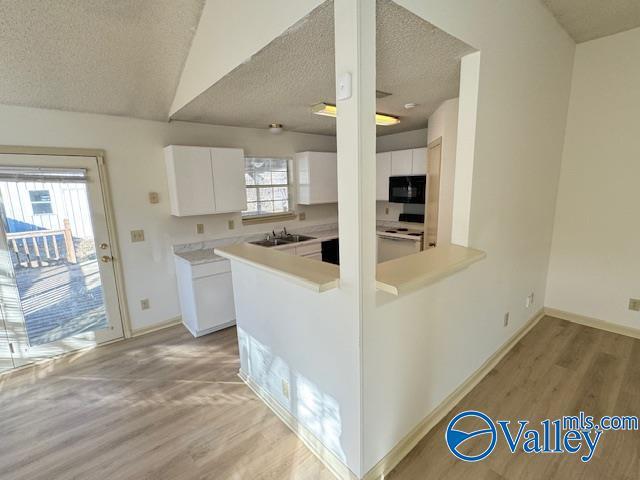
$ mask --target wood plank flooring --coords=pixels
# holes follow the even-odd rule
[[[80,353],[0,377],[0,480],[116,479],[120,480],[291,479],[334,479],[330,473],[302,443],[237,377],[239,365],[237,341],[234,327],[196,340],[180,326]]]
[[[518,420],[527,419],[538,425],[541,420],[577,414],[581,410],[597,418],[603,415],[640,415],[640,340],[606,332],[545,316],[461,402],[456,408],[425,437],[385,480],[449,479],[526,480],[530,479],[585,480],[640,480],[640,432],[604,432],[591,461],[583,464],[577,455],[557,454],[528,455],[523,453],[510,454],[504,438],[500,439],[493,453],[482,461],[469,463],[458,460],[448,451],[444,438],[447,425],[456,413],[471,409],[482,411],[494,419]]]
[[[273,479],[330,480],[333,476],[236,376],[239,365],[235,328],[194,340],[181,326],[81,353],[0,377],[0,479],[22,480],[99,479],[138,480]],[[592,461],[584,465],[575,455],[512,455],[500,439],[494,452],[483,461],[471,464],[454,459],[443,442],[446,425],[455,413],[474,407],[494,418],[539,420],[575,414],[581,409],[595,416],[610,414],[640,415],[640,341],[547,317],[538,324],[442,422],[431,431],[385,480],[462,479],[562,479],[640,479],[640,432],[605,432]]]

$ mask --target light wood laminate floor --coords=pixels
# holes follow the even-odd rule
[[[239,366],[235,328],[194,340],[182,327],[176,327],[70,356],[0,378],[0,480],[109,479],[164,480],[219,479],[326,480],[334,478],[306,448],[236,376]],[[640,432],[605,432],[592,461],[585,465],[574,455],[512,455],[500,439],[494,452],[482,462],[471,464],[454,459],[445,446],[444,431],[452,415],[471,408],[485,412],[494,419],[529,419],[533,421],[573,414],[582,409],[592,415],[619,414],[640,415],[640,341],[547,317],[524,338],[453,411],[428,434],[385,480],[468,479],[559,479],[605,479],[640,480]]]
[[[493,453],[482,461],[469,463],[458,460],[448,451],[444,438],[447,425],[456,413],[471,409],[482,411],[494,420],[531,420],[540,431],[540,420],[560,418],[564,415],[575,415],[581,410],[597,418],[606,415],[640,415],[640,340],[606,332],[545,316],[505,357],[412,451],[385,480],[461,479],[470,480],[640,480],[640,431],[604,432],[591,461],[583,464],[578,455],[509,453],[505,439],[500,437]]]
[[[181,325],[140,337],[72,355],[11,374],[0,376],[0,480],[58,480],[63,479],[98,480],[285,479],[334,479],[302,443],[237,377],[239,362],[235,327],[194,340]]]

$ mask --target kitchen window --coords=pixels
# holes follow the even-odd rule
[[[29,195],[33,213],[34,215],[45,214],[53,214],[50,192],[47,190],[32,190],[34,191],[29,191]]]
[[[288,165],[290,161],[286,158],[256,157],[245,157],[245,179],[247,202],[247,210],[241,213],[244,218],[282,215],[290,212],[290,205],[289,170]]]

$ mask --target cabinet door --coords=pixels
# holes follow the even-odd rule
[[[427,147],[424,148],[420,148],[412,150],[412,175],[427,175]]]
[[[391,152],[391,176],[404,176],[412,174],[413,152],[412,150],[402,150]]]
[[[308,205],[316,204],[335,203],[338,201],[337,185],[337,157],[336,153],[317,152],[303,152],[296,155],[296,160],[298,172],[298,203]]]
[[[165,158],[169,188],[169,193],[172,215],[179,216],[199,215],[215,213],[216,207],[213,186],[213,177],[211,165],[211,157],[209,148],[171,145],[165,148]]]
[[[235,311],[231,272],[227,272],[193,280],[194,290],[194,294],[197,306],[197,328],[196,335],[207,333],[214,330],[218,326],[226,324],[235,320]]]
[[[388,201],[389,197],[389,178],[391,175],[391,152],[386,152],[376,154],[376,200],[381,201]]]
[[[211,160],[213,175],[213,188],[217,213],[236,212],[246,210],[245,165],[244,152],[240,149],[216,148],[211,148]]]

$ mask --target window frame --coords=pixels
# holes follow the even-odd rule
[[[274,159],[286,161],[286,166],[287,184],[279,184],[247,185],[245,180],[245,195],[249,189],[256,189],[256,203],[260,204],[259,193],[259,188],[272,188],[283,187],[287,188],[287,211],[251,214],[246,211],[241,212],[242,220],[244,224],[257,223],[264,223],[273,220],[282,220],[295,218],[296,214],[293,208],[293,201],[292,176],[293,172],[292,165],[292,158],[284,156],[275,156],[245,155],[245,175],[246,173],[246,163],[248,159]],[[252,203],[247,200],[247,204]]]
[[[30,204],[31,206],[33,215],[53,215],[53,204],[52,197],[50,189],[35,189],[33,190],[28,190]],[[41,193],[45,191],[49,199],[48,201],[33,200],[32,193]],[[36,212],[36,209],[33,207],[37,205],[49,205],[49,211],[45,212]]]

